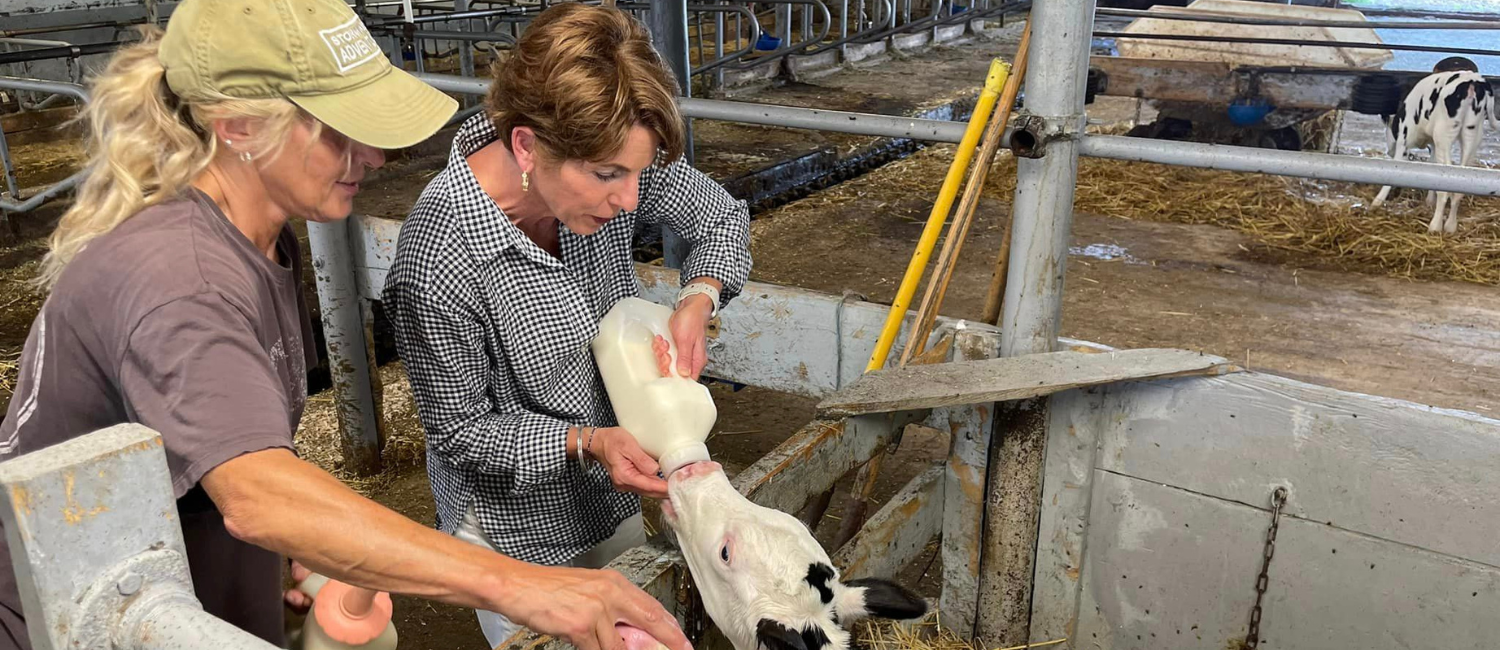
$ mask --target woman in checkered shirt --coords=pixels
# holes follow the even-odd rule
[[[486,111],[466,121],[455,138],[448,167],[430,182],[402,228],[383,297],[414,392],[428,442],[430,475],[441,530],[526,561],[597,568],[645,539],[638,495],[666,496],[657,465],[616,422],[589,348],[600,318],[621,298],[638,294],[631,244],[638,224],[660,224],[682,235],[693,247],[682,269],[683,287],[670,327],[681,353],[678,372],[696,378],[706,364],[707,322],[742,288],[751,268],[747,207],[683,160],[685,134],[674,82],[638,22],[616,9],[569,3],[550,8],[533,21],[507,59],[497,64]],[[492,648],[517,628],[496,613],[478,612]]]

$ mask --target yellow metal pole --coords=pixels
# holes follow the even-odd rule
[[[963,137],[955,152],[955,157],[940,189],[937,200],[925,225],[867,367],[866,372],[880,369],[885,364],[926,265],[940,235],[971,159],[1009,74],[1010,65],[997,58],[992,61],[985,83]]]

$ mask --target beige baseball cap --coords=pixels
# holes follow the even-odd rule
[[[362,22],[342,0],[184,0],[174,9],[158,52],[171,90],[185,99],[210,98],[215,93],[246,99],[285,97],[331,128],[359,143],[386,150],[416,145],[441,129],[457,110],[457,101],[392,65]]]

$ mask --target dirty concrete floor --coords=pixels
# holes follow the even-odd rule
[[[1325,270],[1328,260],[1270,251],[1246,236],[1217,227],[1135,221],[1079,212],[1073,221],[1073,254],[1069,260],[1061,334],[1118,347],[1177,347],[1209,352],[1267,372],[1343,389],[1486,414],[1500,411],[1500,310],[1493,287],[1457,282],[1420,282]],[[837,200],[825,201],[818,195],[773,211],[751,224],[756,279],[834,293],[851,290],[879,303],[891,301],[933,200],[931,195],[891,189],[871,176],[844,187]],[[982,200],[944,304],[945,316],[979,319],[1010,206],[988,197]],[[876,173],[900,173],[902,186],[939,183],[947,164],[938,151],[926,151]]]

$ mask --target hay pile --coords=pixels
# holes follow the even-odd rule
[[[1373,186],[1087,158],[1081,159],[1075,199],[1077,211],[1132,220],[1215,225],[1245,233],[1268,250],[1298,255],[1297,264],[1421,280],[1455,280],[1500,286],[1500,198],[1467,196],[1462,199],[1459,233],[1447,236],[1429,234],[1425,229],[1433,211],[1424,204],[1425,192],[1405,190],[1378,211],[1366,207],[1379,188]],[[859,199],[904,220],[924,221],[952,158],[953,146],[930,147],[905,159],[776,210],[777,215],[823,214]],[[1015,190],[1015,160],[1003,150],[990,173],[985,196],[1009,205]]]
[[[1315,261],[1344,270],[1424,280],[1457,280],[1500,286],[1500,199],[1464,197],[1459,233],[1449,236],[1429,234],[1425,227],[1432,214],[1423,201],[1423,193],[1409,190],[1380,210],[1365,208],[1379,187],[1253,174],[1244,174],[1143,163],[1087,159],[1081,161],[1076,201],[1080,211],[1129,219],[1215,225],[1243,232],[1269,248],[1311,256]],[[1014,185],[1013,168],[1005,177]]]
[[[13,394],[19,369],[18,364],[21,353],[20,348],[0,355],[0,394],[8,395]]]
[[[383,391],[382,398],[387,437],[383,454],[383,472],[372,477],[356,477],[344,470],[338,417],[332,391],[325,391],[309,398],[295,441],[299,456],[331,473],[353,489],[366,496],[373,496],[385,488],[405,469],[425,462],[425,436],[417,416],[414,399],[402,363],[393,363],[380,368]]]
[[[883,620],[868,620],[860,622],[854,631],[858,644],[870,650],[1027,650],[1035,648],[1055,648],[1067,639],[1060,639],[1009,648],[987,648],[964,639],[947,629],[939,626],[934,613],[914,624],[906,624]]]

